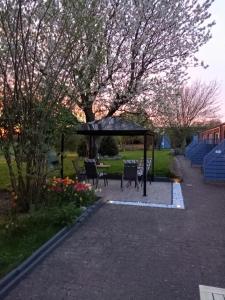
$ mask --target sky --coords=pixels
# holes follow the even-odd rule
[[[211,19],[216,21],[216,25],[212,29],[212,37],[208,43],[201,47],[199,51],[197,56],[201,62],[202,59],[209,66],[206,70],[200,67],[194,68],[189,68],[190,81],[199,80],[204,82],[208,82],[214,80],[218,82],[219,86],[219,90],[218,101],[220,106],[220,110],[221,120],[225,123],[225,0],[215,0],[210,9],[212,15]]]

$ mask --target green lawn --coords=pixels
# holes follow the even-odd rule
[[[59,226],[50,225],[46,227],[40,224],[37,226],[32,226],[32,230],[25,233],[16,234],[8,236],[5,234],[3,234],[3,228],[0,228],[0,278],[15,267],[34,252],[37,249],[46,241],[59,231],[61,227]]]
[[[110,164],[111,166],[107,172],[112,173],[122,173],[123,171],[123,160],[143,159],[143,151],[139,150],[135,150],[137,151],[129,151],[121,152],[120,155],[122,156],[122,160],[107,160],[103,163]],[[170,151],[155,151],[155,175],[160,176],[169,176],[170,173],[169,169],[171,161],[171,156]],[[151,158],[151,152],[150,150],[147,154],[147,158]]]
[[[173,157],[172,158],[171,151],[169,150],[162,150],[158,151],[155,151],[155,175],[158,176],[162,176],[169,177],[171,174],[170,169]]]
[[[0,189],[8,189],[10,186],[10,182],[8,170],[6,163],[6,162],[3,156],[1,154],[0,159]]]
[[[170,166],[172,158],[169,150],[159,150],[161,151],[155,150],[155,176],[170,176]],[[143,150],[136,150],[134,151],[128,151],[120,152],[122,159],[120,160],[107,160],[103,161],[104,163],[112,165],[107,171],[109,173],[122,173],[123,169],[123,160],[132,159],[143,159]],[[0,189],[8,189],[10,186],[9,176],[7,166],[3,156],[0,156]],[[64,165],[64,172],[65,176],[69,176],[70,177],[74,176],[74,169],[72,164],[72,160],[76,157],[76,153],[67,152],[65,156]],[[48,174],[51,176],[59,176],[61,172],[55,171]],[[151,158],[151,151],[147,152],[147,157]]]
[[[67,225],[73,223],[77,217],[81,214],[83,210],[72,203],[66,202],[60,204],[56,202],[48,206],[46,206],[26,214],[17,214],[17,218],[12,219],[8,216],[4,216],[0,217],[0,278],[14,268],[28,257],[45,242],[48,240],[62,228]]]
[[[108,159],[106,160],[102,160],[105,164],[109,164],[111,166],[107,170],[108,173],[122,173],[123,171],[123,160],[135,160],[142,159],[143,157],[143,151],[141,150],[137,150],[133,151],[128,151],[120,152],[121,159],[117,160],[112,160]],[[155,154],[155,174],[156,176],[169,177],[170,175],[170,168],[172,157],[172,156],[169,150],[163,150],[157,151],[156,149]],[[67,152],[66,155],[64,162],[64,175],[70,177],[74,176],[74,169],[72,164],[72,160],[76,157],[76,154]],[[147,157],[151,159],[152,152],[148,150]],[[59,172],[57,171],[53,173],[55,176],[59,176]],[[83,164],[82,159],[80,161],[81,165]]]

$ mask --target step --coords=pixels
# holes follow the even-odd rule
[[[199,286],[200,294],[200,300],[225,300],[225,289],[214,287],[201,285]]]

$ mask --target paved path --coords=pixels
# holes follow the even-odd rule
[[[92,216],[88,221],[49,256],[37,267],[8,295],[6,299],[21,300],[39,299],[54,300],[70,299],[87,300],[118,300],[124,299],[135,300],[143,299],[150,300],[199,300],[199,284],[225,287],[225,186],[207,185],[203,183],[199,169],[190,168],[188,162],[179,157],[179,163],[182,167],[184,179],[183,189],[187,210],[133,207],[113,205],[105,205]]]

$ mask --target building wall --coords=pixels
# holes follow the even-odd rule
[[[225,139],[225,123],[222,124],[218,126],[204,131],[200,133],[200,139],[205,140],[207,140],[213,143],[217,143]]]
[[[225,124],[222,124],[221,127],[221,138],[222,140],[225,139]]]

